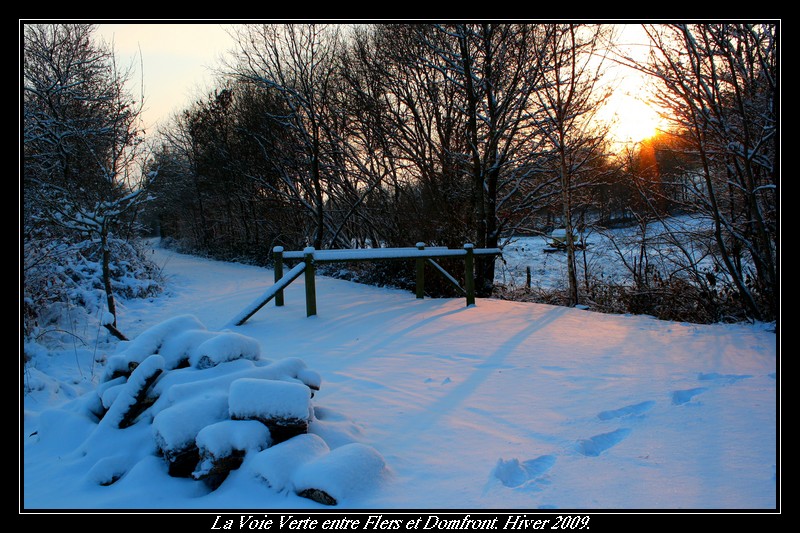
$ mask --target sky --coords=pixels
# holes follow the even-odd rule
[[[143,86],[145,97],[144,121],[147,131],[166,122],[173,113],[181,111],[194,100],[203,96],[205,90],[214,86],[214,70],[219,64],[218,60],[233,46],[233,40],[227,32],[229,25],[218,23],[107,24],[100,23],[96,34],[108,42],[113,42],[118,59],[125,65],[131,65],[134,70],[135,90]]]
[[[64,323],[52,322],[50,332],[27,344],[21,419],[21,510],[93,510],[168,509],[206,512],[235,509],[326,511],[411,509],[438,513],[459,509],[474,513],[495,510],[554,513],[560,510],[610,510],[775,512],[780,503],[779,378],[775,324],[695,324],[661,321],[645,316],[599,314],[574,308],[487,299],[467,307],[463,298],[416,299],[412,292],[380,288],[319,276],[317,280],[318,316],[306,318],[302,278],[286,288],[286,306],[267,305],[241,326],[226,329],[229,321],[272,284],[273,273],[265,268],[193,257],[155,247],[149,254],[166,275],[165,293],[154,298],[118,301],[118,325],[132,340],[124,344],[107,335],[94,316],[73,307]],[[308,413],[307,432],[280,443],[256,421],[234,418],[262,417],[272,413]],[[243,461],[214,490],[203,477],[233,448],[244,451]],[[117,428],[137,389],[155,375],[147,396],[155,400],[129,427]],[[169,475],[168,458],[195,444],[203,457],[180,477]],[[301,495],[314,488],[336,499],[335,507]],[[131,377],[113,378],[114,371],[134,367]]]
[[[145,97],[145,109],[143,115],[146,130],[151,131],[160,124],[165,125],[171,115],[184,109],[193,101],[204,96],[207,90],[214,87],[214,69],[219,67],[219,59],[235,45],[229,33],[232,24],[209,22],[208,23],[112,24],[99,24],[98,35],[113,44],[121,63],[133,66],[136,91],[143,86]],[[608,105],[598,116],[606,120],[617,120],[617,140],[640,140],[655,133],[657,127],[663,126],[656,113],[637,96],[644,85],[642,77],[626,68],[615,80],[616,89]],[[619,42],[632,43],[645,40],[639,24],[620,25]],[[642,48],[633,46],[632,50],[643,53]]]

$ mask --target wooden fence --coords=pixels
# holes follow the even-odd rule
[[[276,307],[284,306],[284,288],[304,273],[307,317],[317,315],[315,273],[317,264],[340,262],[352,262],[386,260],[416,260],[416,297],[420,299],[424,298],[425,271],[424,267],[426,262],[430,264],[439,272],[466,297],[466,306],[475,305],[474,270],[474,256],[500,255],[502,250],[495,248],[477,249],[471,244],[465,244],[463,249],[451,249],[444,247],[425,247],[424,243],[417,243],[416,247],[402,248],[351,249],[335,250],[315,250],[312,246],[301,251],[286,251],[280,246],[273,248],[275,284],[231,321],[230,325],[242,325],[259,310],[274,298]],[[436,259],[450,258],[463,257],[465,262],[465,286],[462,288],[456,279],[437,263]],[[286,260],[300,262],[284,274],[284,264]]]

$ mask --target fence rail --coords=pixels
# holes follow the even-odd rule
[[[231,325],[239,326],[243,324],[271,300],[280,294],[282,300],[282,295],[283,289],[300,276],[306,268],[306,263],[300,263],[294,267],[284,276],[283,275],[257,299],[230,321]]]
[[[317,314],[316,304],[315,265],[325,263],[388,260],[416,260],[416,297],[420,299],[424,298],[424,266],[426,262],[431,264],[466,297],[466,306],[475,305],[474,274],[474,256],[496,256],[502,253],[499,248],[491,248],[475,249],[472,244],[465,244],[462,249],[451,249],[444,247],[425,247],[424,243],[417,243],[416,247],[337,250],[315,250],[312,246],[301,251],[286,251],[280,246],[273,248],[274,268],[274,285],[230,322],[234,325],[242,325],[273,298],[277,307],[284,306],[284,289],[302,274],[305,274],[306,312],[309,317]],[[461,287],[455,278],[435,261],[435,259],[463,257],[465,262],[465,287]],[[302,261],[292,268],[284,276],[284,260],[298,260]]]

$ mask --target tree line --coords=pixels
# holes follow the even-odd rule
[[[272,246],[323,248],[428,245],[498,247],[511,235],[545,233],[554,227],[567,228],[567,285],[559,304],[599,303],[610,290],[584,268],[582,279],[573,229],[623,220],[641,227],[642,256],[630,266],[635,286],[624,288],[626,307],[651,300],[655,290],[703,302],[705,320],[720,320],[727,315],[767,320],[777,316],[778,78],[777,26],[773,24],[659,24],[646,27],[652,46],[649,61],[632,60],[613,48],[613,26],[563,23],[429,23],[344,26],[319,24],[248,24],[234,27],[235,46],[220,66],[217,87],[171,119],[142,159],[141,186],[112,194],[116,202],[145,189],[149,200],[132,211],[169,241],[196,253],[267,263]],[[593,118],[610,91],[600,78],[611,61],[644,71],[653,81],[652,98],[668,111],[674,128],[621,154],[612,152],[608,128]],[[661,225],[660,239],[673,239],[685,252],[678,264],[649,267],[646,229]],[[705,215],[710,228],[690,236],[691,247],[663,221],[677,212]],[[497,293],[494,260],[476,264],[476,288],[482,297]],[[701,267],[696,250],[702,245],[702,257],[713,256],[714,272]],[[383,276],[403,278],[402,266],[385,265]],[[30,142],[31,158],[52,153]],[[26,177],[29,142],[25,123]],[[47,181],[38,177],[34,193]]]
[[[158,170],[159,226],[163,236],[189,237],[194,248],[233,253],[265,253],[275,244],[291,247],[409,246],[421,240],[431,245],[497,247],[503,235],[537,229],[540,214],[554,210],[569,223],[574,191],[607,173],[602,134],[589,118],[605,95],[593,90],[600,73],[595,50],[610,37],[602,26],[507,24],[393,24],[343,29],[337,25],[245,25],[236,35],[237,48],[229,57],[218,89],[175,118],[153,163]],[[476,277],[480,293],[490,295],[495,275],[493,261],[480,261]]]

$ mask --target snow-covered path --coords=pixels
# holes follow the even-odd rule
[[[778,399],[776,334],[765,325],[698,325],[664,322],[645,317],[606,315],[554,306],[479,299],[476,306],[467,308],[463,299],[415,299],[412,293],[366,286],[329,278],[317,279],[318,316],[306,319],[302,277],[286,290],[286,307],[267,306],[235,331],[258,340],[267,359],[299,358],[322,376],[322,387],[314,399],[317,416],[315,430],[332,448],[354,442],[367,444],[382,454],[393,476],[378,489],[346,503],[351,508],[400,509],[769,509],[776,508]],[[246,463],[215,492],[199,491],[193,481],[171,479],[154,464],[137,481],[90,489],[66,467],[62,471],[50,448],[29,438],[25,443],[25,506],[34,507],[282,508],[289,509],[322,506],[293,494],[276,493],[247,474]],[[217,331],[272,283],[271,270],[205,260],[157,249],[154,254],[171,280],[171,295],[148,302],[127,302],[119,322],[132,336],[175,315],[193,314],[209,329]],[[67,399],[41,393],[25,396],[25,436],[49,419],[39,415]]]

